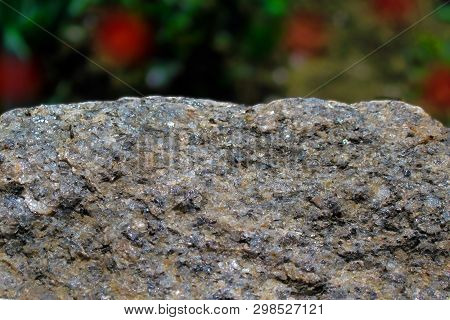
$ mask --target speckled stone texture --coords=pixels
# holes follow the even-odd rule
[[[0,117],[0,298],[17,299],[435,299],[449,299],[449,153],[448,130],[417,107],[394,101],[364,102],[351,105],[315,99],[288,99],[252,106],[183,98],[148,97],[140,99],[126,98],[116,101],[47,106],[12,111]]]

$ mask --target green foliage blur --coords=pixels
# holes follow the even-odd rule
[[[97,99],[114,99],[122,96],[151,95],[178,95],[216,99],[250,104],[288,96],[305,96],[312,92],[315,97],[351,102],[376,99],[398,99],[423,106],[435,117],[449,125],[450,115],[449,79],[450,51],[450,5],[446,6],[383,48],[319,90],[313,90],[445,2],[436,0],[351,0],[341,1],[319,0],[167,0],[154,1],[122,0],[113,1],[101,0],[1,0],[0,8],[0,112],[14,107],[48,103],[63,103]],[[107,34],[100,38],[97,31],[106,13],[112,11],[138,18],[138,23],[130,19],[129,39],[122,39],[124,45],[120,48],[114,47],[118,40]],[[127,27],[127,22],[120,22],[120,15],[108,30],[112,33]],[[146,48],[144,57],[138,56],[143,50],[135,48],[137,40]],[[120,57],[134,58],[136,61],[122,65]],[[135,36],[138,28],[150,28],[141,37]],[[20,14],[8,7],[5,2],[16,9]],[[109,71],[105,72],[97,63]]]

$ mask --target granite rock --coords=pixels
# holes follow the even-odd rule
[[[396,101],[372,101],[349,105],[333,101],[293,98],[252,106],[184,98],[147,97],[142,99],[124,98],[117,101],[56,105],[14,110],[0,117],[0,298],[15,299],[418,299],[449,299],[449,154],[448,129],[429,117],[421,108]]]

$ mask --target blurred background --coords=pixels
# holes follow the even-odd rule
[[[149,1],[127,0],[108,1],[104,0],[0,0],[0,113],[12,108],[47,103],[64,103],[98,99],[113,99],[123,96],[150,95],[178,95],[208,98],[250,104],[288,96],[305,96],[353,63],[446,1],[434,0],[238,0],[171,0]],[[397,99],[423,106],[430,113],[448,126],[450,122],[450,4],[446,6],[382,49],[321,89],[313,92],[312,96],[348,102],[376,99]],[[78,53],[75,49],[116,76],[112,76]],[[5,3],[19,10],[27,19],[12,10]],[[36,26],[34,22],[45,28],[49,33]],[[119,78],[136,90],[129,89]],[[67,44],[52,37],[51,33]]]

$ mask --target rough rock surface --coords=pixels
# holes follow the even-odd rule
[[[199,299],[341,299],[350,298],[379,299],[447,299],[449,295],[449,153],[448,130],[417,107],[394,101],[364,102],[352,105],[314,99],[289,99],[253,106],[246,106],[183,98],[150,97],[141,99],[125,98],[117,101],[47,106],[12,111],[0,117],[0,298],[25,299]]]

